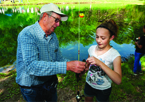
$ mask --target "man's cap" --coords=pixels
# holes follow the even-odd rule
[[[61,12],[61,11],[58,6],[52,3],[48,4],[46,4],[43,6],[42,7],[40,10],[41,14],[42,13],[50,11],[54,12],[61,16],[61,21],[66,21],[68,18],[68,16]]]

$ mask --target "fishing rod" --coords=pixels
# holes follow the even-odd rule
[[[79,78],[80,74],[81,73],[76,73],[77,85],[77,93],[76,98],[77,102],[82,101],[80,100],[85,101],[81,99],[85,96],[84,95],[80,95],[79,86],[78,84],[80,80],[80,76]],[[78,61],[80,61],[80,16],[79,18],[78,31]],[[80,0],[79,1],[79,15],[80,13]],[[83,61],[85,61],[84,59]]]
[[[77,83],[77,91],[78,89],[76,97],[77,102],[81,101],[85,101],[83,99],[84,95],[81,95],[79,89],[79,85],[78,84],[81,79],[80,76],[81,73],[76,73]],[[84,60],[83,58],[83,62],[86,62],[85,58]],[[85,70],[84,69],[84,71],[85,71]],[[82,71],[82,73],[83,73],[83,72]]]

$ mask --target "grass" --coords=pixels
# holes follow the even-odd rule
[[[2,4],[35,4],[40,3],[44,4],[42,3],[56,3],[60,4],[61,2],[63,4],[68,3],[66,4],[71,3],[76,3],[74,4],[79,3],[85,3],[83,2],[91,3],[89,2],[98,3],[144,3],[145,0],[70,0],[72,1],[68,0],[48,0],[50,1],[46,0],[21,0],[24,2],[22,3],[21,2],[19,3],[19,0],[13,0],[16,2],[12,3],[11,0],[6,0],[8,1],[2,1]]]
[[[81,9],[87,8],[91,8],[89,7],[93,8],[106,9],[118,8],[117,9],[120,7],[123,7],[129,4],[134,4],[143,5],[145,2],[145,0],[70,0],[72,1],[68,0],[48,0],[50,1],[46,0],[23,0],[23,3],[19,3],[19,0],[14,0],[15,2],[16,3],[12,3],[11,0],[4,0],[6,1],[2,1],[2,4],[1,2],[0,6],[6,8],[4,7],[10,8],[14,8],[14,7],[18,8],[23,6],[25,8],[33,7],[37,7],[41,8],[44,4],[51,3],[55,3],[61,8],[66,8],[66,6],[70,6],[68,7],[70,8],[74,9],[72,8],[83,10]]]
[[[16,101],[15,98],[18,99],[16,98],[20,96],[20,90],[18,85],[15,81],[16,73],[16,71],[11,71],[8,73],[0,73],[0,95],[1,99],[0,97],[0,102],[7,101],[5,100],[10,101]],[[22,95],[21,98],[22,100]]]
[[[134,4],[143,5],[145,2],[145,0],[70,0],[72,1],[68,0],[48,0],[50,1],[46,0],[23,0],[23,3],[19,3],[19,0],[14,0],[15,2],[16,3],[12,3],[11,0],[6,0],[8,1],[2,1],[2,4],[1,2],[0,6],[6,8],[4,7],[10,8],[14,8],[14,7],[18,8],[23,6],[25,8],[33,7],[37,7],[41,8],[44,4],[51,3],[55,3],[59,6],[58,7],[62,8],[66,8],[67,5],[68,7],[74,9],[72,8],[83,10],[81,9],[87,8],[91,8],[89,7],[93,8],[106,9],[111,9],[116,8],[118,9],[119,7],[123,7],[129,4]]]
[[[144,73],[143,75],[139,75],[139,74],[136,76],[134,76],[132,71],[133,69],[134,60],[134,56],[130,57],[128,61],[124,63],[122,63],[122,72],[123,76],[122,79],[122,83],[119,85],[115,85],[113,82],[113,90],[111,94],[110,99],[112,101],[119,100],[117,101],[131,102],[135,101],[136,102],[141,102],[145,101],[145,93],[144,91],[145,87],[144,88],[145,81],[145,68],[144,70],[145,66],[143,65],[142,64],[142,69]],[[141,58],[141,62],[143,63],[145,59],[145,56]],[[117,96],[114,96],[115,95]]]
[[[144,55],[141,59],[142,65],[142,69],[144,74],[140,75],[134,76],[132,71],[133,67],[134,60],[134,56],[130,56],[132,57],[129,57],[128,61],[124,63],[122,63],[122,72],[123,76],[122,78],[122,82],[120,85],[112,84],[112,92],[110,97],[110,101],[120,102],[118,101],[127,102],[141,102],[145,101],[145,86],[144,88],[145,82],[145,67],[144,63],[145,59],[145,57]],[[0,73],[0,102],[5,101],[17,101],[21,102],[24,101],[20,92],[19,86],[16,84],[15,79],[16,75],[16,71],[12,71],[8,73]],[[80,90],[81,94],[83,94],[83,90],[86,76],[86,74],[84,74],[79,82],[80,83],[77,83],[75,73],[68,71],[67,74],[59,74],[57,75],[59,80],[58,89],[59,93],[58,94],[59,97],[62,97],[61,94],[64,90],[65,94],[62,95],[66,97],[68,96],[71,97],[75,97],[77,90]],[[66,101],[64,97],[64,99],[60,101]],[[68,90],[71,90],[69,93]],[[61,89],[61,93],[60,91]]]

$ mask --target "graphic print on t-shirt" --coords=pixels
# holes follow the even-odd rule
[[[96,85],[102,85],[104,82],[103,77],[107,74],[98,66],[94,65],[90,65],[89,71],[87,77],[87,81],[88,81],[93,84]]]

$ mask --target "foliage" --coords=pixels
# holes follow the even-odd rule
[[[141,60],[141,64],[142,68],[144,68],[143,70],[145,70],[145,57],[144,55],[140,60]]]
[[[78,36],[80,33],[80,41],[83,46],[86,46],[93,43],[95,38],[94,36],[96,28],[100,23],[107,19],[114,19],[119,27],[119,31],[118,36],[114,41],[119,44],[124,44],[124,43],[128,44],[130,43],[134,44],[134,39],[139,36],[143,34],[142,31],[142,27],[144,23],[144,16],[145,10],[144,12],[145,7],[140,5],[128,5],[128,6],[115,9],[111,8],[111,9],[100,8],[94,7],[92,9],[88,8],[84,8],[79,11],[78,8],[73,8],[68,10],[62,9],[62,12],[66,13],[69,17],[68,21],[64,22],[61,23],[60,27],[58,27],[55,31],[57,35],[58,39],[60,43],[60,47],[66,47],[69,43],[74,44],[78,43]],[[4,13],[7,14],[12,14],[12,16],[8,16],[3,14],[0,14],[0,23],[1,21],[0,30],[0,43],[1,41],[0,50],[0,55],[1,53],[0,60],[1,58],[0,66],[3,66],[9,63],[13,63],[14,62],[16,58],[17,38],[18,35],[21,30],[25,27],[34,23],[39,19],[39,15],[37,15],[37,13],[12,13],[12,10],[13,9],[9,9]],[[85,16],[83,18],[79,18],[79,12],[84,13]],[[138,14],[140,15],[136,17],[134,14]]]
[[[1,21],[0,30],[0,43],[1,41],[0,50],[0,55],[1,53],[0,60],[1,58],[0,66],[3,66],[9,63],[13,63],[16,59],[16,55],[17,41],[17,37],[20,31],[25,27],[37,21],[35,20],[39,18],[35,16],[37,15],[28,14],[30,13],[26,14],[28,13],[22,15],[18,13],[15,13],[11,16],[10,17],[2,14],[0,14],[0,23]],[[11,12],[7,12],[5,13],[9,13]]]
[[[7,77],[12,75],[12,76],[16,77],[16,75],[15,71],[10,71],[8,74],[4,73],[0,73],[0,78],[2,78]]]

